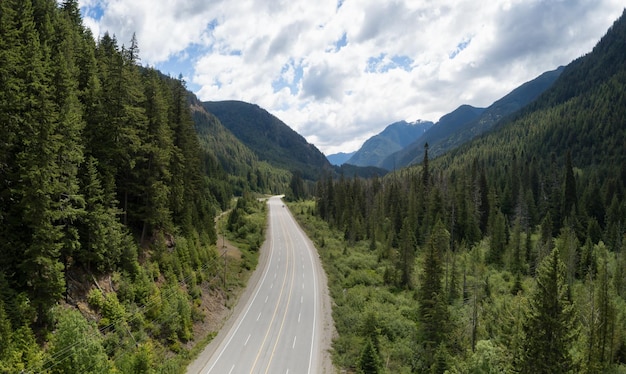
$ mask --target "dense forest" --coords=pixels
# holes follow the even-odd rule
[[[192,115],[202,148],[210,151],[216,157],[208,159],[207,169],[213,180],[228,181],[227,186],[231,188],[225,192],[241,196],[246,189],[264,194],[277,194],[287,190],[290,180],[290,174],[287,170],[278,168],[276,164],[265,161],[260,161],[258,155],[251,149],[244,144],[231,132],[226,128],[214,114],[208,112],[196,96],[189,92]],[[271,143],[267,148],[272,148]],[[212,177],[220,175],[219,178]]]
[[[201,146],[189,106],[188,92],[182,79],[173,79],[141,65],[139,47],[135,38],[121,46],[114,36],[105,34],[97,40],[82,23],[77,0],[4,0],[0,2],[0,372],[93,373],[122,372],[178,372],[179,361],[171,359],[193,337],[192,324],[204,317],[199,307],[200,284],[214,278],[221,268],[216,247],[215,214],[229,207],[234,188],[214,153]]]
[[[124,45],[107,33],[96,40],[83,24],[77,0],[1,0],[0,5],[0,373],[173,373],[180,372],[194,337],[194,323],[203,320],[202,295],[216,278],[221,285],[223,265],[216,247],[215,215],[230,208],[233,193],[241,196],[222,228],[251,252],[244,251],[241,267],[250,269],[263,238],[265,210],[250,191],[286,194],[296,201],[315,191],[315,202],[294,202],[295,211],[315,240],[328,275],[337,332],[333,352],[335,365],[350,372],[375,373],[442,372],[605,373],[626,371],[626,26],[623,15],[590,53],[568,65],[553,86],[529,106],[498,123],[491,132],[438,158],[429,159],[427,144],[421,165],[378,176],[380,169],[328,168],[289,172],[270,165],[240,143],[185,89],[185,82],[141,65],[140,49],[135,37]]]
[[[278,167],[299,174],[306,180],[317,180],[322,170],[330,168],[330,164],[323,154],[303,137],[270,113],[256,105],[239,101],[225,101],[213,102],[209,101],[201,103],[204,108],[217,117],[224,126],[253,151],[260,159]]]
[[[323,177],[317,184],[315,205],[295,208],[321,250],[335,303],[334,318],[339,335],[334,344],[335,362],[339,367],[366,373],[389,372],[454,372],[593,373],[624,372],[626,365],[626,145],[626,16],[621,17],[590,53],[568,65],[553,86],[527,108],[497,125],[494,131],[439,158],[429,160],[427,144],[421,165],[375,179]]]

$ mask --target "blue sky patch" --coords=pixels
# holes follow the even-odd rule
[[[460,53],[469,46],[472,40],[472,38],[471,37],[463,39],[460,43],[459,43],[454,51],[449,54],[449,59],[453,59]]]
[[[404,55],[395,55],[389,58],[386,53],[382,53],[378,56],[374,57],[370,57],[367,61],[367,66],[365,71],[369,73],[384,73],[390,70],[395,69],[401,69],[410,72],[412,69],[413,60],[409,57]]]
[[[281,70],[280,77],[272,82],[273,93],[275,93],[281,90],[286,87],[288,87],[290,91],[291,95],[296,95],[300,91],[298,86],[303,76],[303,69],[301,63],[296,64],[291,58],[288,63],[284,64]],[[285,74],[291,69],[293,69],[294,73],[293,81],[290,82],[285,79]]]
[[[344,32],[341,38],[335,42],[335,52],[337,52],[343,47],[347,45],[347,34]]]
[[[99,21],[102,17],[104,13],[104,10],[102,6],[102,2],[98,1],[99,2],[96,2],[94,6],[90,7],[81,7],[80,10],[82,16],[84,17],[88,17],[96,20]]]

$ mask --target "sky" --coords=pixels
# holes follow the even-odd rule
[[[326,154],[355,151],[369,138],[396,121],[436,120],[463,104],[486,107],[526,81],[588,53],[625,9],[622,0],[249,0],[79,0],[84,23],[98,39],[106,32],[116,37],[120,45],[129,43],[134,32],[139,44],[141,65],[153,67],[174,77],[183,76],[189,89],[202,101],[240,100],[257,104],[279,118]]]

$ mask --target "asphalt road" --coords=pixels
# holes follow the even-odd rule
[[[321,373],[323,323],[321,319],[321,291],[319,267],[316,263],[317,253],[278,196],[268,200],[269,212],[269,227],[264,248],[267,252],[265,260],[260,262],[258,271],[262,271],[243,308],[233,316],[229,329],[223,329],[212,343],[188,369],[187,373],[212,373],[219,374],[242,373]]]

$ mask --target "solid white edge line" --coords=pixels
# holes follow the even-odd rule
[[[211,372],[231,342],[234,336],[238,331],[255,301],[261,289],[261,286],[264,282],[269,272],[270,264],[273,257],[274,251],[274,241],[273,236],[270,247],[270,258],[268,259],[268,263],[264,271],[263,277],[257,285],[257,288],[253,297],[249,303],[245,312],[241,317],[236,328],[232,332],[228,340],[222,349],[212,365],[207,372],[207,374]],[[274,228],[272,225],[272,231]]]

